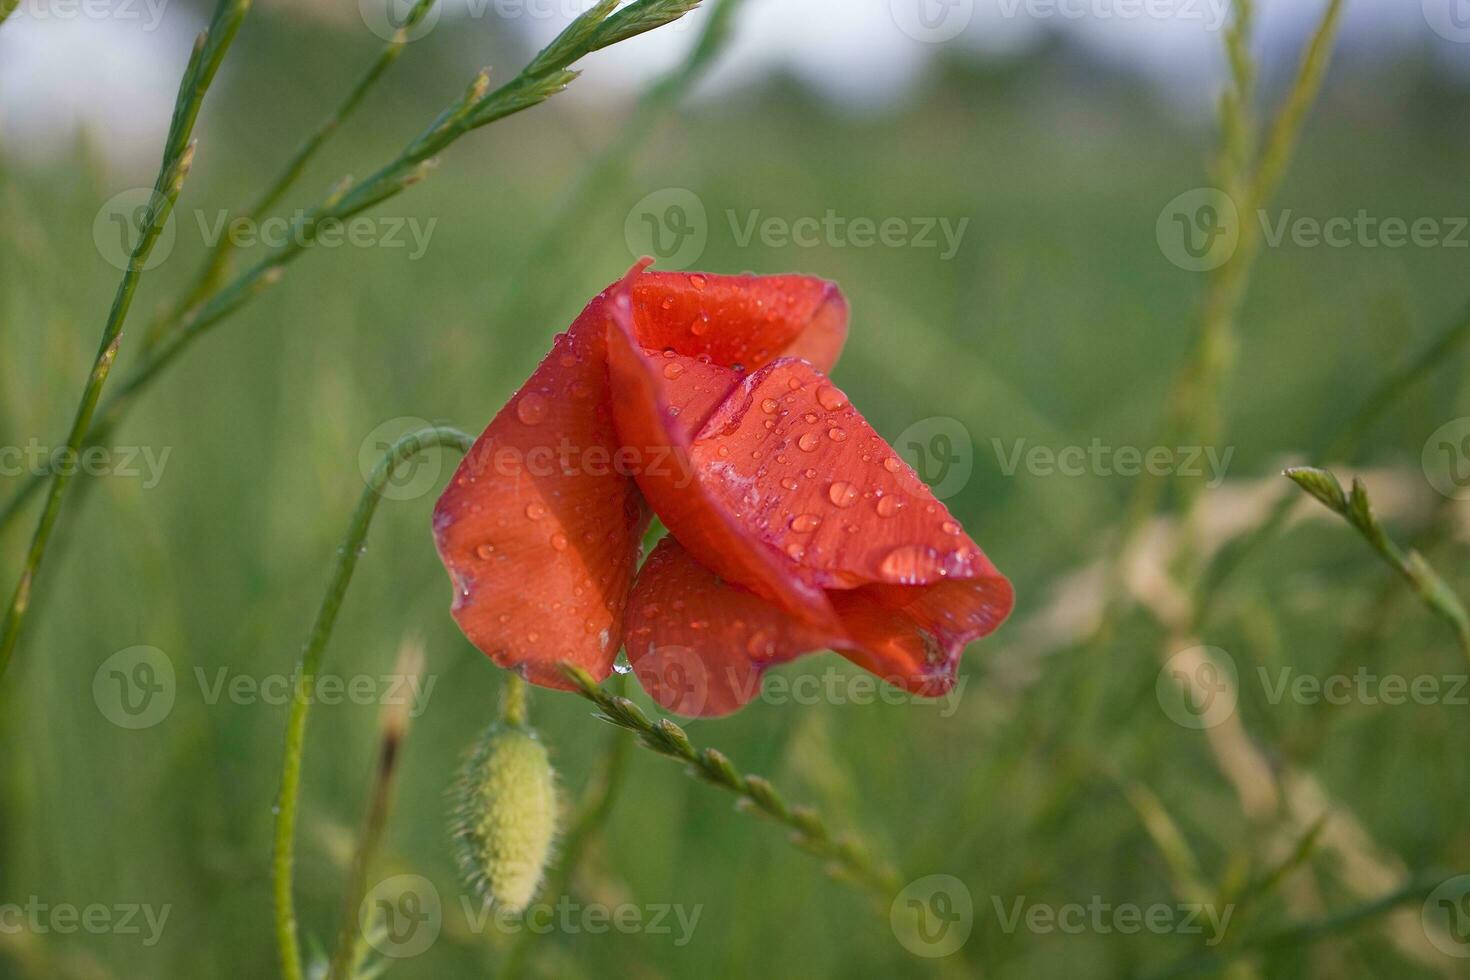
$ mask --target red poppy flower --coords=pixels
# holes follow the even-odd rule
[[[593,299],[465,458],[436,507],[434,526],[439,553],[455,584],[453,615],[469,639],[498,663],[545,687],[568,688],[557,665],[567,660],[604,679],[622,645],[640,681],[659,704],[679,714],[714,716],[734,711],[757,694],[762,671],[811,651],[833,649],[900,688],[928,697],[950,690],[964,645],[995,630],[1013,606],[1012,588],[931,492],[826,377],[846,340],[847,304],[834,284],[803,276],[731,276],[646,272],[647,261]],[[670,531],[639,568],[642,541],[653,514]]]

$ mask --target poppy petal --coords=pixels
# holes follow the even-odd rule
[[[802,275],[753,276],[649,272],[631,277],[632,307],[638,345],[656,350],[669,350],[688,357],[708,356],[717,365],[754,370],[781,356],[802,356],[828,371],[837,361],[847,335],[848,305],[835,283]]]
[[[544,686],[569,688],[556,665],[562,659],[581,665],[599,680],[607,676],[621,643],[624,609],[649,515],[634,481],[618,465],[618,443],[609,405],[606,360],[607,293],[594,299],[511,401],[495,417],[463,461],[435,509],[434,526],[438,550],[455,586],[453,615],[468,638],[499,665],[520,670],[528,680]]]
[[[947,581],[927,586],[874,585],[829,593],[847,631],[850,643],[836,647],[844,656],[897,687],[925,697],[939,697],[953,686],[963,648],[997,628],[1013,606],[1012,586],[1004,577],[998,575],[979,579]]]
[[[643,349],[638,342],[630,293],[614,291],[609,302],[612,319],[608,329],[608,359],[614,419],[622,444],[652,460],[661,458],[671,461],[665,466],[644,468],[635,474],[639,488],[668,529],[695,558],[716,573],[758,593],[813,626],[834,634],[840,628],[822,589],[803,579],[796,567],[747,530],[737,511],[709,494],[709,477],[691,466],[689,449],[697,418],[713,404],[708,394],[719,386],[717,377],[706,371],[695,377],[692,369],[670,372],[670,366],[685,362]],[[703,385],[694,408],[680,408],[687,390]],[[737,375],[731,370],[724,381],[730,388],[736,384]],[[636,270],[625,282],[636,282],[640,277]],[[716,459],[712,465],[717,469],[724,461]]]
[[[766,668],[813,650],[832,648],[840,640],[805,624],[755,594],[721,579],[702,565],[672,537],[663,538],[639,571],[627,614],[626,642],[629,661],[645,689],[660,706],[684,716],[711,717],[733,713],[759,693],[761,675]]]
[[[850,589],[873,583],[927,585],[947,580],[997,578],[998,572],[929,489],[851,405],[846,396],[809,363],[786,357],[746,377],[706,422],[690,450],[692,465],[725,512],[738,515],[747,533],[793,559],[818,584],[829,589]]]

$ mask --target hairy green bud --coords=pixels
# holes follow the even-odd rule
[[[555,774],[545,747],[531,729],[497,722],[487,729],[473,747],[461,771],[455,790],[453,835],[461,868],[468,882],[491,904],[517,914],[531,903],[541,883],[557,829],[557,796]]]

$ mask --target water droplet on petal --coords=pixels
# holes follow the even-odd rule
[[[671,362],[666,364],[663,370],[663,374],[666,379],[672,380],[676,379],[684,373],[684,366],[677,362]]]
[[[530,392],[522,396],[517,403],[516,413],[519,420],[525,425],[537,425],[546,418],[549,408],[546,398],[538,393]]]
[[[852,505],[860,495],[858,489],[848,481],[837,481],[830,486],[828,495],[833,504],[839,507],[847,507]]]
[[[761,406],[762,411],[768,414],[775,414],[779,408],[779,402],[773,398],[767,398],[762,401]]]
[[[879,499],[876,505],[876,509],[879,516],[885,518],[894,516],[901,508],[902,504],[895,496],[884,496]]]
[[[790,522],[791,529],[799,533],[806,533],[815,530],[821,523],[821,518],[812,514],[800,514],[792,518]]]
[[[890,456],[885,459],[883,463],[884,469],[891,473],[899,473],[902,469],[902,463],[898,457]]]
[[[842,428],[838,426],[833,426],[828,430],[827,434],[830,439],[839,442],[847,440],[847,432]]]
[[[809,432],[802,435],[798,441],[798,446],[801,450],[809,452],[814,450],[819,443],[819,438],[815,433]]]
[[[936,570],[935,553],[934,549],[917,545],[905,545],[896,548],[889,552],[880,565],[880,570],[884,576],[903,584],[914,584]]]
[[[942,530],[946,533],[952,535],[958,535],[962,530],[960,525],[953,521],[945,521],[942,525]]]
[[[495,552],[494,545],[486,543],[479,546],[476,550],[476,555],[482,560],[490,561]]]
[[[781,480],[781,485],[791,491],[795,491],[799,488],[799,484],[797,480],[791,477],[786,477]]]
[[[563,534],[558,532],[552,535],[550,541],[552,547],[558,551],[564,551],[568,546],[568,538]]]
[[[848,402],[846,396],[838,389],[829,385],[824,385],[817,391],[817,401],[826,410],[835,411],[847,406]]]
[[[696,290],[700,290],[704,289],[707,283],[707,277],[701,274],[693,274],[689,276],[689,282]]]
[[[787,546],[786,551],[790,558],[799,561],[804,557],[805,549],[802,545],[796,543],[792,543]]]
[[[525,509],[525,513],[528,518],[534,520],[538,520],[544,517],[547,513],[545,507],[538,503],[530,503]]]

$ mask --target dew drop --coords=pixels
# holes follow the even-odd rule
[[[689,276],[689,283],[697,290],[703,290],[707,283],[707,277],[701,274],[693,274]]]
[[[798,441],[798,447],[802,450],[808,452],[813,451],[819,443],[819,438],[814,432],[809,432],[802,435]]]
[[[944,532],[951,535],[958,535],[961,531],[961,526],[957,523],[953,521],[945,521],[941,526]]]
[[[544,517],[547,513],[545,507],[538,503],[530,503],[525,509],[525,513],[528,518],[534,520],[538,520]]]
[[[486,561],[491,560],[495,552],[494,545],[486,543],[479,546],[476,550],[476,555],[482,560]]]
[[[842,428],[838,426],[833,426],[828,430],[827,434],[830,439],[837,442],[845,441],[847,438],[847,432]]]
[[[781,485],[791,491],[795,491],[800,488],[797,480],[791,477],[782,478]]]
[[[664,310],[672,309],[674,302],[672,297],[666,297],[663,301],[661,305]]]
[[[525,425],[537,425],[545,419],[549,410],[546,398],[538,393],[532,391],[522,396],[517,404],[516,413],[519,420]]]
[[[563,534],[558,532],[552,535],[550,541],[552,547],[557,551],[565,551],[568,546],[568,538]]]
[[[832,503],[839,507],[847,507],[852,505],[860,495],[858,489],[848,481],[836,481],[829,488],[828,496]]]
[[[666,364],[663,370],[663,374],[666,379],[672,380],[676,379],[684,373],[684,366],[677,362],[671,362]]]
[[[768,414],[775,414],[779,408],[779,402],[773,398],[767,398],[762,401],[761,406],[762,411]]]
[[[935,569],[934,550],[929,548],[917,545],[905,545],[894,549],[887,554],[880,565],[880,570],[884,576],[903,584],[913,584]]]
[[[846,396],[839,390],[834,387],[828,385],[820,388],[817,393],[817,401],[825,410],[834,411],[847,407],[848,402]]]
[[[791,529],[799,533],[806,533],[815,530],[821,523],[821,518],[812,514],[799,514],[792,518],[790,522]]]
[[[879,499],[876,505],[876,509],[879,516],[887,518],[895,515],[901,508],[901,503],[896,497],[890,496],[884,496]]]
[[[787,546],[786,551],[790,558],[799,561],[805,556],[805,549],[801,544],[793,543]]]
[[[883,466],[885,470],[891,473],[897,473],[901,471],[902,467],[902,463],[897,457],[891,456],[884,459]]]

